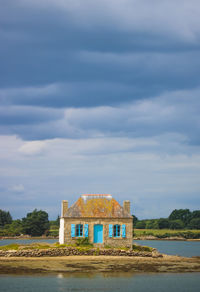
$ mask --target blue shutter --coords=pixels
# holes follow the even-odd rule
[[[109,237],[113,237],[113,225],[111,224],[109,224]]]
[[[122,237],[125,238],[126,236],[126,225],[124,223],[122,226]]]
[[[75,237],[75,224],[71,224],[71,237]]]
[[[84,236],[87,237],[88,237],[88,224],[85,224],[84,227]]]

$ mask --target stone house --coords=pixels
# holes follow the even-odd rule
[[[123,201],[123,208],[111,195],[105,194],[85,194],[80,197],[72,206],[68,208],[68,201],[62,201],[62,211],[60,221],[59,240],[60,244],[74,244],[78,238],[83,238],[88,237],[89,241],[90,242],[97,246],[125,247],[132,248],[133,232],[133,218],[130,214],[130,201]]]

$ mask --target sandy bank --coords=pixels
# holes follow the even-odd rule
[[[14,257],[10,258],[0,257],[0,274],[11,273],[59,273],[57,272],[65,273],[84,272],[84,273],[107,272],[178,272],[200,272],[200,257],[188,258],[173,256],[163,255],[162,258],[129,257],[105,256],[74,256],[52,257],[33,258],[23,257]]]

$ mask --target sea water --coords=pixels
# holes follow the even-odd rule
[[[134,240],[133,243],[137,243],[140,245],[148,246],[152,247],[157,248],[159,252],[171,255],[177,255],[186,257],[199,256],[200,256],[200,241],[180,241],[160,240]],[[2,239],[4,240],[0,240],[0,246],[14,243],[23,244],[30,244],[36,242],[44,242],[53,243],[58,242],[58,239]]]
[[[200,273],[194,273],[172,274],[167,273],[161,274],[136,274],[125,273],[121,274],[103,274],[91,275],[77,274],[68,275],[60,274],[48,276],[18,276],[10,275],[0,276],[0,292],[30,292],[34,291],[41,292],[70,292],[74,291],[91,292],[107,292],[124,291],[122,292],[131,291],[136,292],[138,291],[153,292],[157,291],[162,292],[175,292],[179,291],[184,292],[200,291]]]

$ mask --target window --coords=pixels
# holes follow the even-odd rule
[[[76,237],[82,237],[83,235],[83,224],[77,224],[76,227]]]
[[[114,225],[113,228],[114,226],[113,231],[113,236],[116,237],[120,237],[120,225]]]

